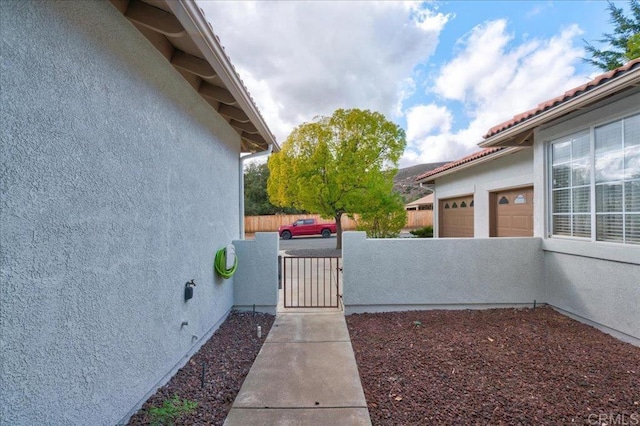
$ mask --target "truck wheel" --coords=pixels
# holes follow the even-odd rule
[[[321,234],[323,238],[329,238],[331,235],[331,231],[328,229],[323,229]]]
[[[282,239],[287,240],[291,239],[292,237],[292,235],[290,231],[283,231],[281,234]]]

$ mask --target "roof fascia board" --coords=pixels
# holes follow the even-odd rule
[[[427,177],[416,182],[423,183],[428,183],[433,182],[437,179],[460,171],[469,168],[473,167],[498,158],[508,154],[516,152],[526,148],[520,147],[508,147],[485,156],[451,168]]]
[[[539,114],[499,133],[486,139],[477,145],[483,148],[498,146],[523,133],[534,129],[566,114],[585,107],[600,100],[615,94],[624,88],[640,85],[640,68],[636,68],[613,80],[605,83],[600,86]]]
[[[245,112],[267,143],[273,145],[273,151],[279,151],[280,148],[248,92],[214,33],[209,23],[194,0],[181,0],[179,1],[167,1],[166,4],[179,21],[228,89],[237,101],[239,105]]]

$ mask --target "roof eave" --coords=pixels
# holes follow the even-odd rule
[[[636,86],[640,86],[640,67],[622,75],[573,98],[536,115],[526,120],[489,137],[478,145],[483,148],[502,146],[512,146],[516,144],[518,140],[526,139],[526,135],[538,127],[579,109],[585,108],[601,100],[605,99],[618,93],[622,90]]]
[[[497,151],[479,158],[448,169],[422,179],[417,179],[415,182],[429,184],[434,183],[436,179],[455,173],[468,168],[476,166],[495,159],[502,156],[522,150],[524,148],[519,146],[517,147],[511,147]]]
[[[177,2],[165,2],[206,58],[225,85],[237,101],[239,106],[248,116],[268,145],[273,145],[273,151],[277,152],[280,148],[278,144],[234,68],[220,43],[214,34],[212,29],[201,10],[193,0],[181,0]],[[264,146],[265,151],[268,146]]]

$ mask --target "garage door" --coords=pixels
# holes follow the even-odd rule
[[[474,237],[474,220],[473,195],[467,195],[469,196],[440,200],[439,205],[439,224],[440,222],[439,233],[440,237]]]
[[[493,212],[494,226],[493,224],[491,235],[498,237],[529,237],[533,236],[533,187],[527,187],[513,190],[503,191],[492,194]]]

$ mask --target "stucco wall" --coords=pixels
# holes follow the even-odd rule
[[[346,232],[343,236],[343,257],[344,301],[346,313],[433,308],[482,307],[526,304],[532,307],[534,300],[543,303],[543,261],[539,238],[463,239],[367,239],[364,232]]]
[[[640,266],[634,264],[615,262],[546,251],[544,257],[546,289],[547,298],[552,305],[596,324],[606,327],[605,331],[625,340],[640,344]]]
[[[210,108],[132,25],[107,2],[4,1],[0,3],[1,59],[1,193],[0,349],[1,353],[0,416],[3,424],[115,424],[194,350],[227,314],[233,303],[233,283],[213,276],[212,265],[215,249],[238,238],[238,174],[240,137]],[[197,284],[193,300],[183,302],[184,283],[193,278]]]
[[[251,310],[255,307],[257,311],[275,314],[278,301],[278,257],[279,237],[277,231],[268,233],[256,233],[254,240],[244,240],[234,241],[235,248],[238,258],[238,268],[234,276],[234,308],[240,310]]]
[[[545,236],[542,246],[545,253],[545,280],[547,296],[551,304],[624,340],[640,346],[640,246],[587,241],[579,239],[550,237],[546,220],[548,213],[548,200],[546,191],[542,190],[547,183],[546,175],[545,152],[548,142],[562,136],[617,119],[625,115],[637,112],[640,104],[640,93],[635,89],[621,94],[541,128],[535,132],[534,159],[536,188],[542,188],[535,194],[534,215],[539,218],[537,234]]]
[[[506,155],[488,162],[477,165],[437,179],[435,183],[436,193],[434,224],[435,237],[438,235],[438,200],[464,195],[474,194],[474,231],[475,237],[485,238],[489,236],[489,203],[490,193],[500,190],[525,186],[531,186],[533,182],[533,154],[532,149],[525,149],[518,152]]]
[[[534,236],[539,238],[517,239],[368,240],[362,234],[346,233],[343,247],[344,271],[344,300],[347,312],[415,309],[437,307],[448,308],[529,303],[534,299],[551,305],[565,313],[624,340],[640,345],[640,246],[587,241],[579,239],[549,237],[546,222],[548,203],[546,188],[545,144],[555,138],[637,112],[640,104],[640,89],[636,88],[620,94],[588,109],[578,111],[536,130],[534,147],[441,178],[436,181],[436,196],[440,199],[469,194],[475,194],[475,237],[487,237],[489,230],[489,193],[493,191],[534,184]]]

